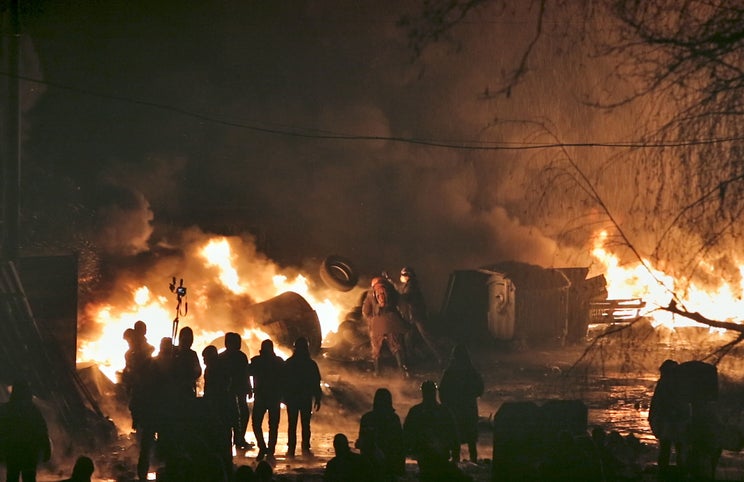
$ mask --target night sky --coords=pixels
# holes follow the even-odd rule
[[[436,43],[415,57],[399,18],[421,11],[418,2],[309,2],[203,1],[114,2],[48,1],[24,3],[23,78],[23,98],[23,247],[70,247],[115,264],[178,244],[181,231],[193,227],[215,234],[251,234],[267,257],[285,266],[316,266],[327,254],[339,254],[353,260],[363,276],[409,264],[416,268],[436,310],[449,273],[513,259],[546,266],[589,265],[587,242],[594,229],[566,234],[566,228],[588,208],[575,198],[556,204],[545,197],[570,191],[535,174],[561,154],[551,150],[475,149],[471,147],[529,146],[537,142],[580,142],[618,140],[629,134],[628,112],[615,111],[612,117],[583,103],[601,79],[561,37],[546,35],[533,53],[525,79],[507,95],[495,95],[499,77],[513,68],[534,27],[534,11],[516,9],[515,13],[480,12],[452,32],[454,41]],[[605,162],[606,151],[575,152],[579,162]],[[553,25],[570,12],[553,12]]]

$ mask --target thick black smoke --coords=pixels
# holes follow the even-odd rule
[[[84,2],[43,2],[26,13],[24,28],[33,42],[41,66],[44,94],[24,115],[26,179],[25,242],[32,247],[47,238],[85,240],[103,258],[137,255],[169,241],[176,231],[197,225],[202,231],[229,234],[251,233],[266,256],[284,265],[312,266],[331,253],[352,258],[364,276],[409,265],[418,269],[435,310],[451,271],[512,259],[544,265],[589,264],[576,250],[587,238],[557,238],[573,214],[565,209],[536,211],[543,199],[564,189],[536,176],[555,153],[470,150],[429,146],[395,140],[413,138],[452,143],[545,141],[536,125],[513,124],[500,128],[499,119],[548,119],[557,136],[574,140],[615,129],[617,121],[602,120],[574,96],[580,87],[597,81],[569,66],[574,54],[555,57],[553,48],[535,53],[537,74],[509,97],[489,97],[489,83],[513,63],[532,16],[466,22],[458,32],[461,50],[438,44],[414,61],[398,18],[419,8],[415,1],[350,5],[346,2],[205,2],[187,6],[181,2],[129,2],[119,5]],[[364,136],[368,139],[325,139],[327,135]]]

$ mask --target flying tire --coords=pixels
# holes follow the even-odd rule
[[[358,275],[350,261],[340,256],[331,255],[325,258],[320,267],[320,276],[326,285],[334,289],[345,292],[349,291],[357,285],[358,279]]]

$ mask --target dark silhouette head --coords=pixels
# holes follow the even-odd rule
[[[159,352],[158,357],[162,358],[171,356],[173,353],[173,341],[171,337],[162,337],[160,343],[159,348]]]
[[[348,439],[346,435],[342,433],[337,433],[334,437],[333,441],[333,445],[336,455],[341,455],[350,452],[349,443]]]
[[[205,365],[209,365],[218,358],[218,352],[217,348],[213,345],[209,345],[202,350],[201,354],[203,358]]]
[[[132,328],[127,328],[123,333],[123,339],[126,341],[130,348],[134,345],[135,341],[135,330]]]
[[[378,388],[375,393],[373,401],[373,411],[394,411],[392,397],[390,390],[386,388]]]
[[[660,374],[663,376],[668,375],[673,372],[675,368],[680,364],[674,360],[668,359],[663,362],[659,368]]]
[[[255,471],[256,479],[259,481],[270,481],[273,476],[273,469],[271,465],[265,460],[261,460],[257,465]]]
[[[178,339],[178,343],[180,347],[188,349],[193,345],[194,338],[194,334],[192,329],[188,326],[181,329],[179,333]]]
[[[428,403],[436,403],[437,397],[437,386],[435,382],[430,380],[425,380],[421,385],[422,398],[423,402]]]
[[[252,468],[248,465],[241,465],[235,470],[234,479],[232,479],[236,482],[252,482],[256,480],[255,474]]]
[[[466,345],[462,343],[457,343],[453,348],[451,354],[451,360],[454,364],[461,365],[471,365],[471,360],[470,355]]]
[[[76,481],[89,481],[94,472],[94,465],[93,461],[89,456],[82,456],[78,457],[73,467],[72,474],[72,478]]]
[[[234,332],[229,332],[225,334],[224,340],[225,348],[228,350],[236,351],[241,350],[242,340],[239,334]]]
[[[147,332],[147,327],[145,322],[141,320],[139,320],[134,323],[134,328],[133,328],[135,332],[138,336],[145,337],[145,336]]]
[[[269,355],[274,354],[274,345],[272,340],[268,339],[262,341],[260,349],[260,354],[265,354]]]
[[[294,343],[294,353],[304,356],[310,356],[309,349],[309,343],[306,337],[298,337]]]
[[[12,386],[12,391],[9,398],[9,402],[14,403],[28,403],[32,402],[33,397],[29,383],[25,380],[18,379],[14,382]]]
[[[401,269],[400,274],[400,276],[406,276],[410,278],[412,278],[417,277],[413,268],[409,266],[405,266]]]

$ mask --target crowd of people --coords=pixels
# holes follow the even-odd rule
[[[406,458],[410,456],[417,462],[420,480],[426,482],[453,482],[473,480],[458,467],[462,444],[468,444],[471,462],[477,462],[477,451],[474,443],[466,433],[478,423],[477,404],[475,413],[458,413],[458,407],[445,405],[438,398],[438,386],[433,380],[426,380],[420,385],[422,401],[411,407],[402,422],[394,407],[392,393],[386,388],[378,388],[374,395],[372,410],[364,413],[360,419],[358,437],[354,445],[360,453],[352,452],[347,435],[340,432],[334,436],[335,457],[330,460],[326,466],[324,481],[329,482],[358,481],[363,482],[393,482],[405,475]],[[461,394],[475,404],[480,393],[476,390]],[[472,385],[482,384],[481,376],[474,371]],[[459,351],[468,353],[463,347]]]
[[[321,371],[311,355],[307,338],[298,337],[293,344],[292,353],[286,360],[276,353],[272,339],[263,340],[258,354],[250,358],[243,350],[240,333],[225,333],[223,350],[212,344],[201,350],[203,365],[193,347],[194,331],[187,326],[178,331],[176,344],[171,336],[160,339],[158,351],[147,339],[147,324],[140,319],[122,333],[128,345],[119,384],[128,405],[138,450],[135,473],[138,480],[147,480],[153,466],[159,481],[190,482],[272,480],[282,403],[287,408],[287,459],[315,457],[311,448],[311,415],[321,408]],[[376,390],[372,409],[361,417],[353,451],[346,434],[338,433],[334,438],[335,455],[325,467],[326,481],[393,481],[404,475],[406,458],[410,456],[418,462],[421,480],[467,480],[457,467],[461,444],[467,445],[471,461],[477,461],[477,398],[483,393],[483,382],[463,345],[457,345],[440,381],[441,402],[437,399],[437,383],[428,380],[421,385],[422,399],[402,421],[394,409],[392,393],[386,388]],[[379,376],[379,351],[385,342],[407,377],[404,349],[413,326],[439,362],[443,361],[426,328],[426,309],[412,268],[401,269],[401,284],[397,289],[387,276],[374,279],[364,307],[370,328],[375,374]],[[9,402],[0,407],[0,446],[10,482],[34,482],[38,465],[51,459],[51,445],[46,421],[32,401],[31,388],[21,379],[14,384]],[[76,460],[69,481],[90,481],[94,471],[93,460],[84,454]],[[235,465],[233,454],[257,448],[256,465]],[[257,446],[246,440],[249,423]],[[268,421],[268,440],[264,435],[264,421]]]
[[[281,404],[285,403],[288,419],[288,459],[295,456],[298,421],[301,426],[300,435],[302,456],[311,456],[311,418],[313,410],[319,411],[322,397],[320,372],[317,364],[311,357],[308,340],[302,336],[295,340],[292,355],[285,360],[275,353],[273,341],[269,339],[263,341],[258,355],[249,358],[242,349],[242,338],[237,332],[227,332],[224,337],[224,351],[211,344],[202,350],[204,372],[192,347],[193,333],[189,327],[181,328],[178,345],[174,346],[169,338],[162,338],[158,355],[153,356],[154,347],[146,341],[146,323],[138,321],[123,335],[129,344],[121,377],[122,384],[128,396],[133,427],[137,434],[139,449],[137,476],[146,481],[154,451],[164,463],[160,468],[159,480],[226,480],[233,475],[233,450],[244,451],[254,448],[246,438],[250,419],[252,431],[258,446],[257,462],[266,461],[270,468],[275,462]],[[197,395],[197,383],[203,376],[203,394]],[[263,424],[268,417],[268,440],[264,438]],[[248,403],[253,398],[253,415]]]
[[[211,344],[202,350],[204,372],[192,347],[193,333],[188,326],[181,329],[177,346],[167,338],[162,339],[158,355],[146,339],[146,323],[139,321],[123,335],[129,344],[121,379],[128,396],[133,426],[138,436],[139,452],[136,476],[146,481],[154,450],[163,464],[158,470],[158,480],[172,481],[205,480],[241,480],[252,469],[254,478],[260,467],[265,472],[275,466],[281,404],[285,404],[288,421],[286,461],[296,457],[299,422],[301,457],[311,457],[311,420],[313,412],[320,409],[322,395],[320,369],[311,356],[307,339],[300,336],[294,343],[292,355],[285,360],[275,353],[272,339],[263,340],[258,354],[250,358],[243,352],[240,334],[229,332],[224,335],[224,351]],[[483,393],[483,382],[464,345],[457,345],[441,380],[441,403],[437,398],[437,385],[432,380],[422,383],[422,402],[413,407],[402,423],[393,406],[392,393],[384,387],[376,391],[372,410],[362,416],[355,446],[359,453],[351,450],[346,434],[338,433],[333,441],[336,455],[328,464],[325,475],[328,480],[392,481],[404,474],[406,456],[417,459],[422,480],[467,480],[458,467],[461,443],[467,445],[471,461],[477,461],[477,398]],[[249,421],[258,447],[256,471],[247,466],[233,467],[233,451],[253,449],[246,437]],[[203,394],[197,394],[197,383],[203,376]],[[264,420],[268,418],[268,441],[264,435]],[[253,398],[252,413],[248,403]]]

